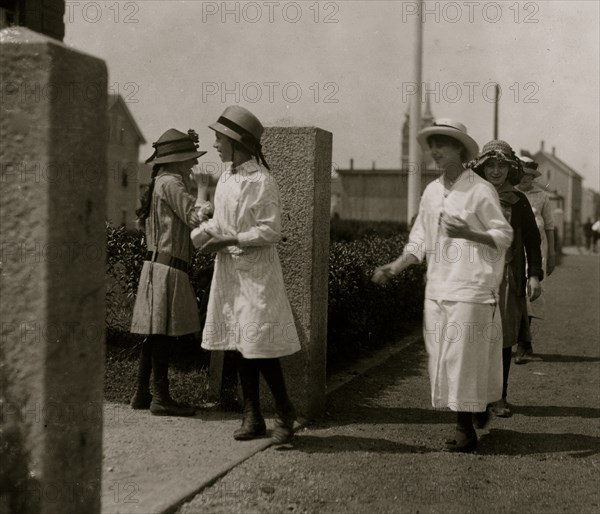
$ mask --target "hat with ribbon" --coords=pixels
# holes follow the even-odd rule
[[[262,153],[262,146],[260,141],[264,131],[264,127],[255,115],[243,107],[237,105],[233,105],[226,108],[217,121],[208,127],[213,130],[226,136],[239,143],[268,168],[267,164]]]
[[[191,129],[186,134],[175,129],[168,129],[156,142],[152,144],[154,151],[153,155],[144,162],[152,165],[183,161],[197,158],[205,154],[207,151],[198,151],[199,143],[199,138],[195,131]]]
[[[538,163],[534,161],[534,160],[530,158],[525,156],[521,156],[520,158],[522,165],[524,174],[530,175],[534,178],[538,177],[542,175],[542,173],[538,171]]]
[[[467,129],[465,125],[457,121],[447,118],[441,118],[434,121],[432,126],[424,128],[417,134],[417,139],[422,148],[428,147],[427,139],[431,136],[436,135],[442,135],[454,138],[464,145],[467,151],[466,161],[470,160],[477,156],[479,149],[478,145],[474,139],[467,133]]]
[[[470,163],[470,167],[479,175],[485,179],[484,169],[486,162],[493,159],[502,162],[506,162],[509,166],[509,170],[507,178],[510,184],[515,185],[519,184],[523,175],[523,169],[521,160],[516,155],[511,146],[506,142],[502,140],[492,140],[485,144],[479,156]]]

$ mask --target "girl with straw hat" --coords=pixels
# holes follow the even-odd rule
[[[421,199],[418,213],[402,256],[393,262],[377,268],[373,277],[374,282],[384,284],[409,266],[426,258],[427,268],[423,327],[425,343],[428,354],[432,404],[434,408],[449,408],[457,413],[457,423],[454,437],[446,442],[445,450],[452,452],[471,452],[476,449],[477,439],[473,418],[481,429],[487,422],[487,404],[501,398],[502,379],[501,368],[501,324],[498,306],[498,290],[502,276],[505,252],[512,240],[512,230],[502,214],[497,193],[492,186],[463,164],[477,155],[478,145],[468,134],[465,125],[452,120],[437,120],[434,125],[421,131],[418,136],[419,143],[430,148],[433,159],[442,171],[442,176],[427,186]]]
[[[502,362],[503,366],[503,383],[502,398],[490,406],[492,412],[499,417],[509,417],[511,412],[506,400],[512,348],[520,338],[527,338],[519,333],[523,324],[527,322],[527,309],[526,298],[533,302],[541,292],[540,282],[543,278],[540,235],[532,209],[525,195],[513,187],[520,183],[523,172],[521,163],[508,143],[500,140],[489,141],[483,148],[481,155],[472,164],[473,170],[492,184],[498,192],[503,211],[513,230],[513,241],[507,255],[503,278],[500,288],[500,308],[502,316],[503,338]]]
[[[148,334],[142,345],[139,364],[136,391],[131,401],[132,409],[149,409],[155,415],[194,416],[194,408],[174,401],[170,396],[168,375],[169,355],[177,337],[200,331],[200,322],[195,295],[188,275],[192,254],[192,247],[190,243],[190,229],[196,227],[204,219],[199,216],[195,205],[196,199],[189,192],[189,175],[198,158],[207,152],[197,150],[198,137],[192,129],[186,134],[174,129],[169,129],[153,145],[155,152],[146,162],[153,165],[152,181],[141,202],[141,207],[137,210],[139,224],[144,228],[148,250],[141,274],[133,312],[131,333]],[[150,394],[149,381],[152,374],[154,396]]]
[[[246,440],[265,436],[266,428],[259,402],[259,374],[263,375],[275,399],[276,417],[272,438],[277,444],[291,441],[296,413],[287,393],[279,358],[298,352],[300,345],[291,309],[285,290],[282,271],[276,247],[281,238],[281,218],[279,192],[262,152],[260,140],[264,129],[259,120],[249,111],[239,106],[229,106],[210,128],[216,132],[215,146],[222,161],[233,163],[221,176],[215,192],[215,209],[213,218],[193,232],[192,241],[205,252],[217,252],[201,347],[210,350],[229,350],[237,352],[238,369],[244,400],[244,415],[242,425],[233,435],[236,440]]]

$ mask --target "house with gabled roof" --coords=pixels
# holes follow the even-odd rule
[[[139,154],[139,148],[146,142],[126,103],[120,95],[110,94],[108,98],[108,125],[107,166],[108,173],[107,196],[107,218],[113,225],[124,226],[129,229],[135,228],[136,217],[135,213],[139,198],[138,170]]]
[[[556,213],[555,219],[563,244],[579,244],[581,239],[583,191],[582,185],[583,177],[575,170],[557,156],[556,147],[553,146],[551,152],[546,151],[544,141],[542,141],[540,148],[536,153],[530,155],[539,165],[538,169],[542,174],[537,180],[538,184],[545,188],[550,197],[551,202]]]

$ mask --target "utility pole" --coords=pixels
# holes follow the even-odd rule
[[[500,92],[500,88],[499,84],[496,83],[495,88],[495,101],[494,124],[494,135],[493,139],[497,140],[498,138],[498,116],[499,104]]]
[[[421,194],[421,169],[422,153],[419,145],[417,141],[417,134],[421,128],[422,62],[423,32],[423,20],[422,16],[423,0],[418,0],[418,14],[415,18],[416,24],[413,64],[413,77],[416,88],[416,94],[412,99],[410,107],[409,146],[408,175],[407,212],[407,222],[409,223],[417,213]]]

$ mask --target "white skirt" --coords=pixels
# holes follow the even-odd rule
[[[428,364],[430,379],[432,404],[434,408],[448,408],[453,411],[472,412],[482,412],[486,410],[487,405],[500,399],[502,395],[502,326],[499,306],[495,304],[486,304],[446,301],[436,301],[426,299],[424,311],[424,337],[429,359]]]

